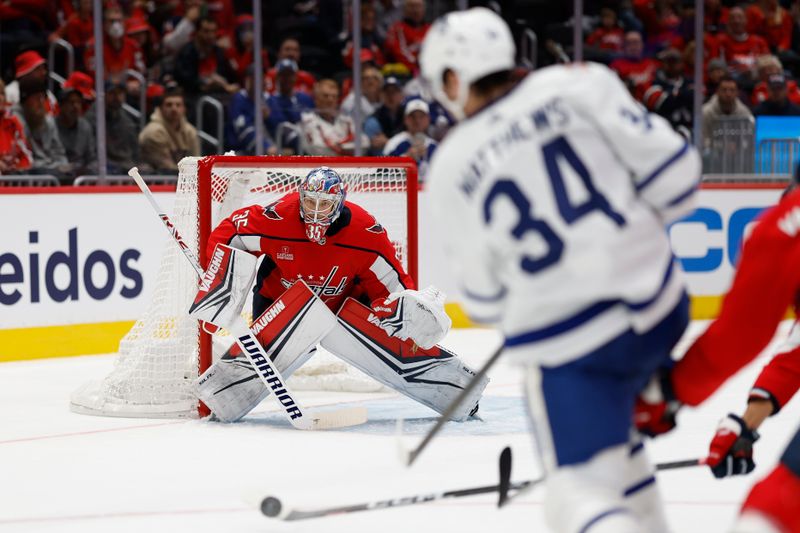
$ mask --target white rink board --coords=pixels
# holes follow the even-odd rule
[[[0,226],[4,231],[0,243],[0,329],[131,320],[139,317],[148,302],[162,252],[168,243],[166,233],[139,192],[16,194],[3,194],[0,189]],[[692,295],[721,295],[729,285],[732,273],[730,250],[735,244],[731,239],[754,212],[775,202],[781,193],[780,189],[703,189],[699,196],[700,219],[693,222],[679,222],[671,228],[671,237],[678,257],[689,261],[688,282]],[[441,239],[432,221],[433,208],[424,190],[419,197],[420,286],[435,284],[449,294],[451,301],[458,302],[459,295],[444,259]],[[47,262],[58,253],[69,255],[75,270],[62,264],[52,269],[51,276],[47,276]],[[48,277],[51,285],[62,292],[73,284],[74,290],[61,302],[55,301],[47,289]],[[169,214],[174,193],[157,193],[158,201]],[[87,286],[84,270],[90,257],[93,290]],[[38,284],[30,275],[32,258],[38,258]],[[77,245],[73,258],[69,249],[70,233],[73,229]],[[115,282],[110,286],[105,261],[113,265]],[[30,232],[38,232],[38,242],[30,243]],[[39,301],[35,301],[34,286],[38,286]],[[370,208],[370,199],[366,199],[364,207]]]
[[[692,295],[721,295],[727,291],[735,269],[735,258],[741,245],[742,236],[748,234],[748,228],[752,228],[752,221],[758,212],[776,203],[782,193],[782,189],[702,189],[700,193],[697,208],[690,221],[681,221],[673,224],[670,230],[671,239],[676,256],[680,259],[687,275],[689,290]]]
[[[0,224],[3,234],[0,244],[0,329],[132,320],[143,312],[150,298],[160,260],[168,235],[141,193],[85,193],[83,188],[77,194],[0,194]],[[156,193],[156,198],[165,210],[170,211],[174,193]]]

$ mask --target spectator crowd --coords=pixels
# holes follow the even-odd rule
[[[598,11],[595,26],[585,40],[586,58],[606,63],[615,70],[634,96],[649,110],[663,116],[679,131],[691,138],[695,87],[703,93],[703,141],[708,148],[711,138],[711,126],[719,119],[733,118],[753,121],[755,116],[800,116],[800,90],[793,78],[800,67],[800,1],[759,0],[730,2],[719,0],[704,0],[702,84],[693,79],[695,71],[695,0],[633,0],[612,2]]]
[[[418,53],[434,14],[424,0],[363,0],[360,9],[360,43],[355,43],[347,0],[265,1],[263,71],[255,73],[253,3],[236,0],[106,0],[103,10],[103,110],[97,110],[92,0],[6,0],[0,7],[0,174],[53,174],[66,184],[81,175],[98,173],[96,113],[105,114],[106,173],[120,174],[135,164],[148,173],[175,173],[181,157],[234,150],[237,154],[273,154],[350,155],[358,141],[367,155],[409,156],[417,161],[422,179],[433,152],[454,121],[444,108],[433,100],[419,80]],[[586,59],[607,63],[645,107],[667,118],[676,130],[692,137],[694,88],[703,90],[705,124],[721,117],[750,119],[755,115],[800,115],[800,90],[793,77],[800,65],[800,1],[758,0],[743,3],[705,0],[703,82],[694,81],[694,0],[609,0],[588,3],[583,22]],[[542,64],[563,61],[570,44],[544,31]],[[54,66],[44,59],[53,42],[72,51],[75,69],[64,78],[50,78],[51,72],[65,72],[65,54],[55,54]],[[356,52],[361,61],[360,100],[353,91],[352,66]],[[263,146],[256,147],[256,120],[263,122]],[[263,95],[255,95],[256,76],[263,76]],[[198,128],[206,132],[223,131],[222,139],[199,135]],[[222,117],[206,104],[211,98],[223,109]],[[361,116],[361,139],[356,139],[355,115]],[[255,117],[255,98],[261,98],[261,116]],[[521,79],[528,71],[521,66],[514,74]],[[553,20],[552,26],[574,22]]]
[[[360,13],[361,44],[354,46],[346,2],[266,2],[263,72],[254,72],[254,23],[249,2],[238,5],[235,0],[166,0],[158,2],[119,0],[105,1],[102,16],[104,109],[98,109],[95,89],[96,65],[92,0],[9,0],[0,5],[0,84],[0,174],[50,174],[69,184],[76,176],[98,173],[96,115],[101,111],[105,118],[106,173],[121,174],[134,164],[151,173],[175,173],[181,157],[232,150],[241,155],[256,153],[256,120],[262,120],[265,134],[260,152],[270,154],[352,155],[357,140],[353,118],[358,110],[363,121],[361,143],[364,153],[381,156],[391,146],[391,155],[412,155],[424,167],[437,143],[428,134],[428,124],[438,123],[438,140],[452,121],[441,108],[426,104],[419,84],[408,84],[418,72],[417,57],[431,18],[424,0],[381,0],[363,2]],[[352,91],[352,65],[355,52],[362,62],[362,97],[358,103]],[[262,115],[255,117],[255,75],[263,76]],[[44,59],[55,42],[57,51],[69,49],[73,59],[70,63],[64,54],[56,53],[55,66]],[[402,142],[399,137],[413,120],[415,133],[423,123],[425,131]],[[50,79],[50,72],[64,72],[65,64],[75,64],[68,76]],[[225,110],[221,117],[205,104],[211,98]],[[206,132],[224,131],[220,139],[198,134],[200,124]],[[407,101],[420,101],[406,112]]]

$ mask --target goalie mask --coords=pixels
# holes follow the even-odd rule
[[[346,187],[340,176],[333,169],[326,167],[321,167],[310,171],[299,186],[300,214],[306,226],[306,235],[308,239],[319,244],[325,244],[325,235],[329,226],[338,218],[343,209],[346,195]]]

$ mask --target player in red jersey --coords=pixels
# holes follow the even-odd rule
[[[778,205],[766,211],[743,246],[739,265],[731,288],[724,300],[719,316],[693,344],[682,359],[652,382],[637,403],[635,415],[637,426],[644,433],[655,435],[668,431],[675,426],[675,414],[682,404],[698,405],[714,392],[722,383],[761,352],[772,338],[787,309],[797,298],[800,287],[800,272],[796,269],[800,261],[800,188],[784,196]],[[759,376],[751,393],[751,401],[745,416],[728,415],[721,424],[711,444],[707,463],[717,477],[753,471],[752,445],[758,437],[755,428],[767,416],[776,412],[800,388],[800,350],[796,347],[775,357]],[[779,464],[769,476],[754,486],[742,509],[742,516],[736,531],[758,531],[762,533],[800,533],[800,431],[784,452]]]
[[[301,279],[335,314],[350,297],[373,308],[367,314],[378,328],[353,324],[329,332],[316,332],[314,324],[297,324],[297,335],[316,339],[324,336],[322,344],[336,355],[385,385],[441,412],[474,375],[455,355],[434,345],[449,331],[450,321],[443,309],[444,296],[434,288],[414,291],[414,281],[405,273],[385,229],[364,209],[346,200],[346,186],[336,172],[326,166],[310,171],[299,189],[266,206],[254,205],[234,212],[213,231],[208,242],[209,258],[219,243],[263,257],[256,276],[253,303],[254,324],[267,314],[286,289]],[[220,361],[212,366],[198,381],[199,396],[222,421],[235,421],[253,408],[269,393],[234,345]],[[312,356],[316,347],[314,343],[286,357],[275,357],[275,363],[281,373],[288,376]],[[474,414],[486,380],[474,396],[453,418],[462,419]],[[265,346],[272,342],[274,333],[266,328],[256,336]],[[410,351],[396,344],[397,339],[408,342]]]
[[[336,200],[332,203],[326,202],[322,209],[332,209],[331,214],[314,210],[316,200],[305,194],[306,202],[301,204],[301,192],[293,192],[266,206],[254,205],[235,212],[212,232],[207,247],[209,258],[217,242],[248,250],[253,254],[266,256],[258,271],[254,301],[253,316],[257,317],[268,305],[297,279],[302,279],[335,313],[347,297],[354,297],[368,303],[398,291],[415,288],[413,280],[405,273],[385,230],[368,212],[353,203]]]
[[[729,66],[736,75],[742,75],[752,78],[756,60],[759,56],[771,53],[767,42],[760,36],[748,33],[746,29],[746,15],[742,8],[736,7],[729,10],[727,33],[718,33],[719,48]]]

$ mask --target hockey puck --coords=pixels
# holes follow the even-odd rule
[[[263,499],[261,503],[261,511],[265,516],[270,517],[275,517],[279,515],[281,511],[282,506],[280,500],[277,498],[269,496]]]

